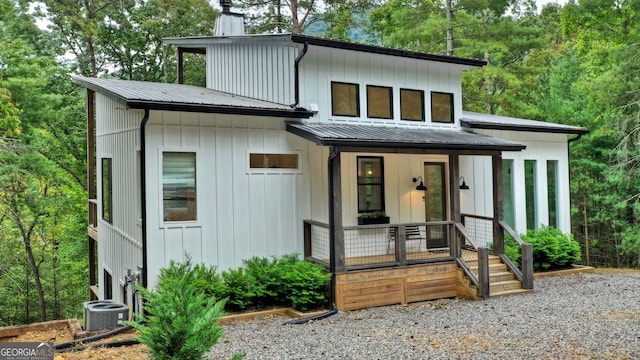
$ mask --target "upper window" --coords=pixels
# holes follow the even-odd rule
[[[431,122],[448,123],[454,123],[453,94],[449,93],[433,92],[431,94]]]
[[[112,201],[112,158],[102,158],[102,219],[110,223],[113,221],[112,214],[112,208],[113,210]]]
[[[401,118],[402,120],[419,121],[424,121],[424,92],[419,90],[400,89],[400,96]]]
[[[375,86],[367,85],[367,116],[370,118],[378,118],[389,119],[393,118],[393,110],[392,87],[387,87]]]
[[[196,220],[196,154],[192,152],[164,152],[162,161],[163,167],[162,179],[163,183],[163,201],[164,221],[191,221]]]
[[[358,213],[366,212],[385,211],[384,196],[384,180],[383,157],[357,157],[358,169],[357,179],[358,185]]]
[[[344,116],[359,117],[359,89],[358,84],[331,82],[332,111],[332,115],[337,116]]]
[[[250,153],[250,169],[263,169],[267,168],[284,169],[298,169],[298,154],[286,154],[264,153]]]

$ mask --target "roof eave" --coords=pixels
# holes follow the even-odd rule
[[[497,124],[482,123],[482,124],[472,121],[461,119],[462,126],[466,128],[492,130],[515,131],[542,132],[540,133],[552,133],[576,135],[583,135],[589,133],[590,131],[584,128],[569,128],[545,127],[521,125]]]
[[[442,62],[473,67],[482,67],[487,65],[487,62],[483,60],[427,53],[390,48],[365,44],[345,42],[313,37],[302,35],[291,34],[291,41],[297,43],[306,43],[310,45],[333,48],[357,51],[409,58]]]

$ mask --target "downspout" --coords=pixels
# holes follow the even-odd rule
[[[294,62],[294,89],[295,103],[289,106],[292,108],[298,107],[300,100],[299,69],[299,65],[303,58],[306,54],[308,49],[308,42],[304,42],[303,48],[296,58]]]
[[[338,310],[335,300],[336,297],[335,292],[336,287],[335,268],[335,238],[334,234],[335,226],[333,219],[334,213],[333,188],[334,188],[333,172],[334,168],[334,159],[340,155],[340,149],[336,146],[329,155],[328,161],[328,165],[329,213],[329,260],[331,277],[330,286],[330,295],[331,309],[318,315],[306,318],[297,319],[286,322],[282,325],[295,324],[304,324],[310,321],[320,320],[336,314]]]
[[[146,148],[145,133],[146,125],[149,119],[149,108],[144,108],[145,113],[140,126],[140,135],[141,177],[140,183],[141,199],[141,215],[142,237],[142,270],[141,268],[142,276],[142,286],[146,289],[148,285],[147,266],[147,237],[146,218],[147,214],[146,197]]]

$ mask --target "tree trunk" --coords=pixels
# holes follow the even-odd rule
[[[452,56],[454,55],[453,36],[453,15],[452,0],[446,0],[446,7],[445,12],[446,10],[447,29],[446,33],[447,51],[447,55]]]
[[[32,274],[33,274],[37,292],[38,293],[39,307],[40,321],[46,321],[46,314],[45,299],[39,271],[39,267],[36,263],[31,244],[31,237],[40,215],[36,215],[28,230],[26,230],[20,219],[15,219],[19,229],[20,229]]]

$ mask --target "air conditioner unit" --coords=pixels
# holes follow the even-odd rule
[[[118,303],[108,300],[85,302],[85,331],[116,327],[122,325],[124,321],[128,320],[129,310],[127,305]]]

